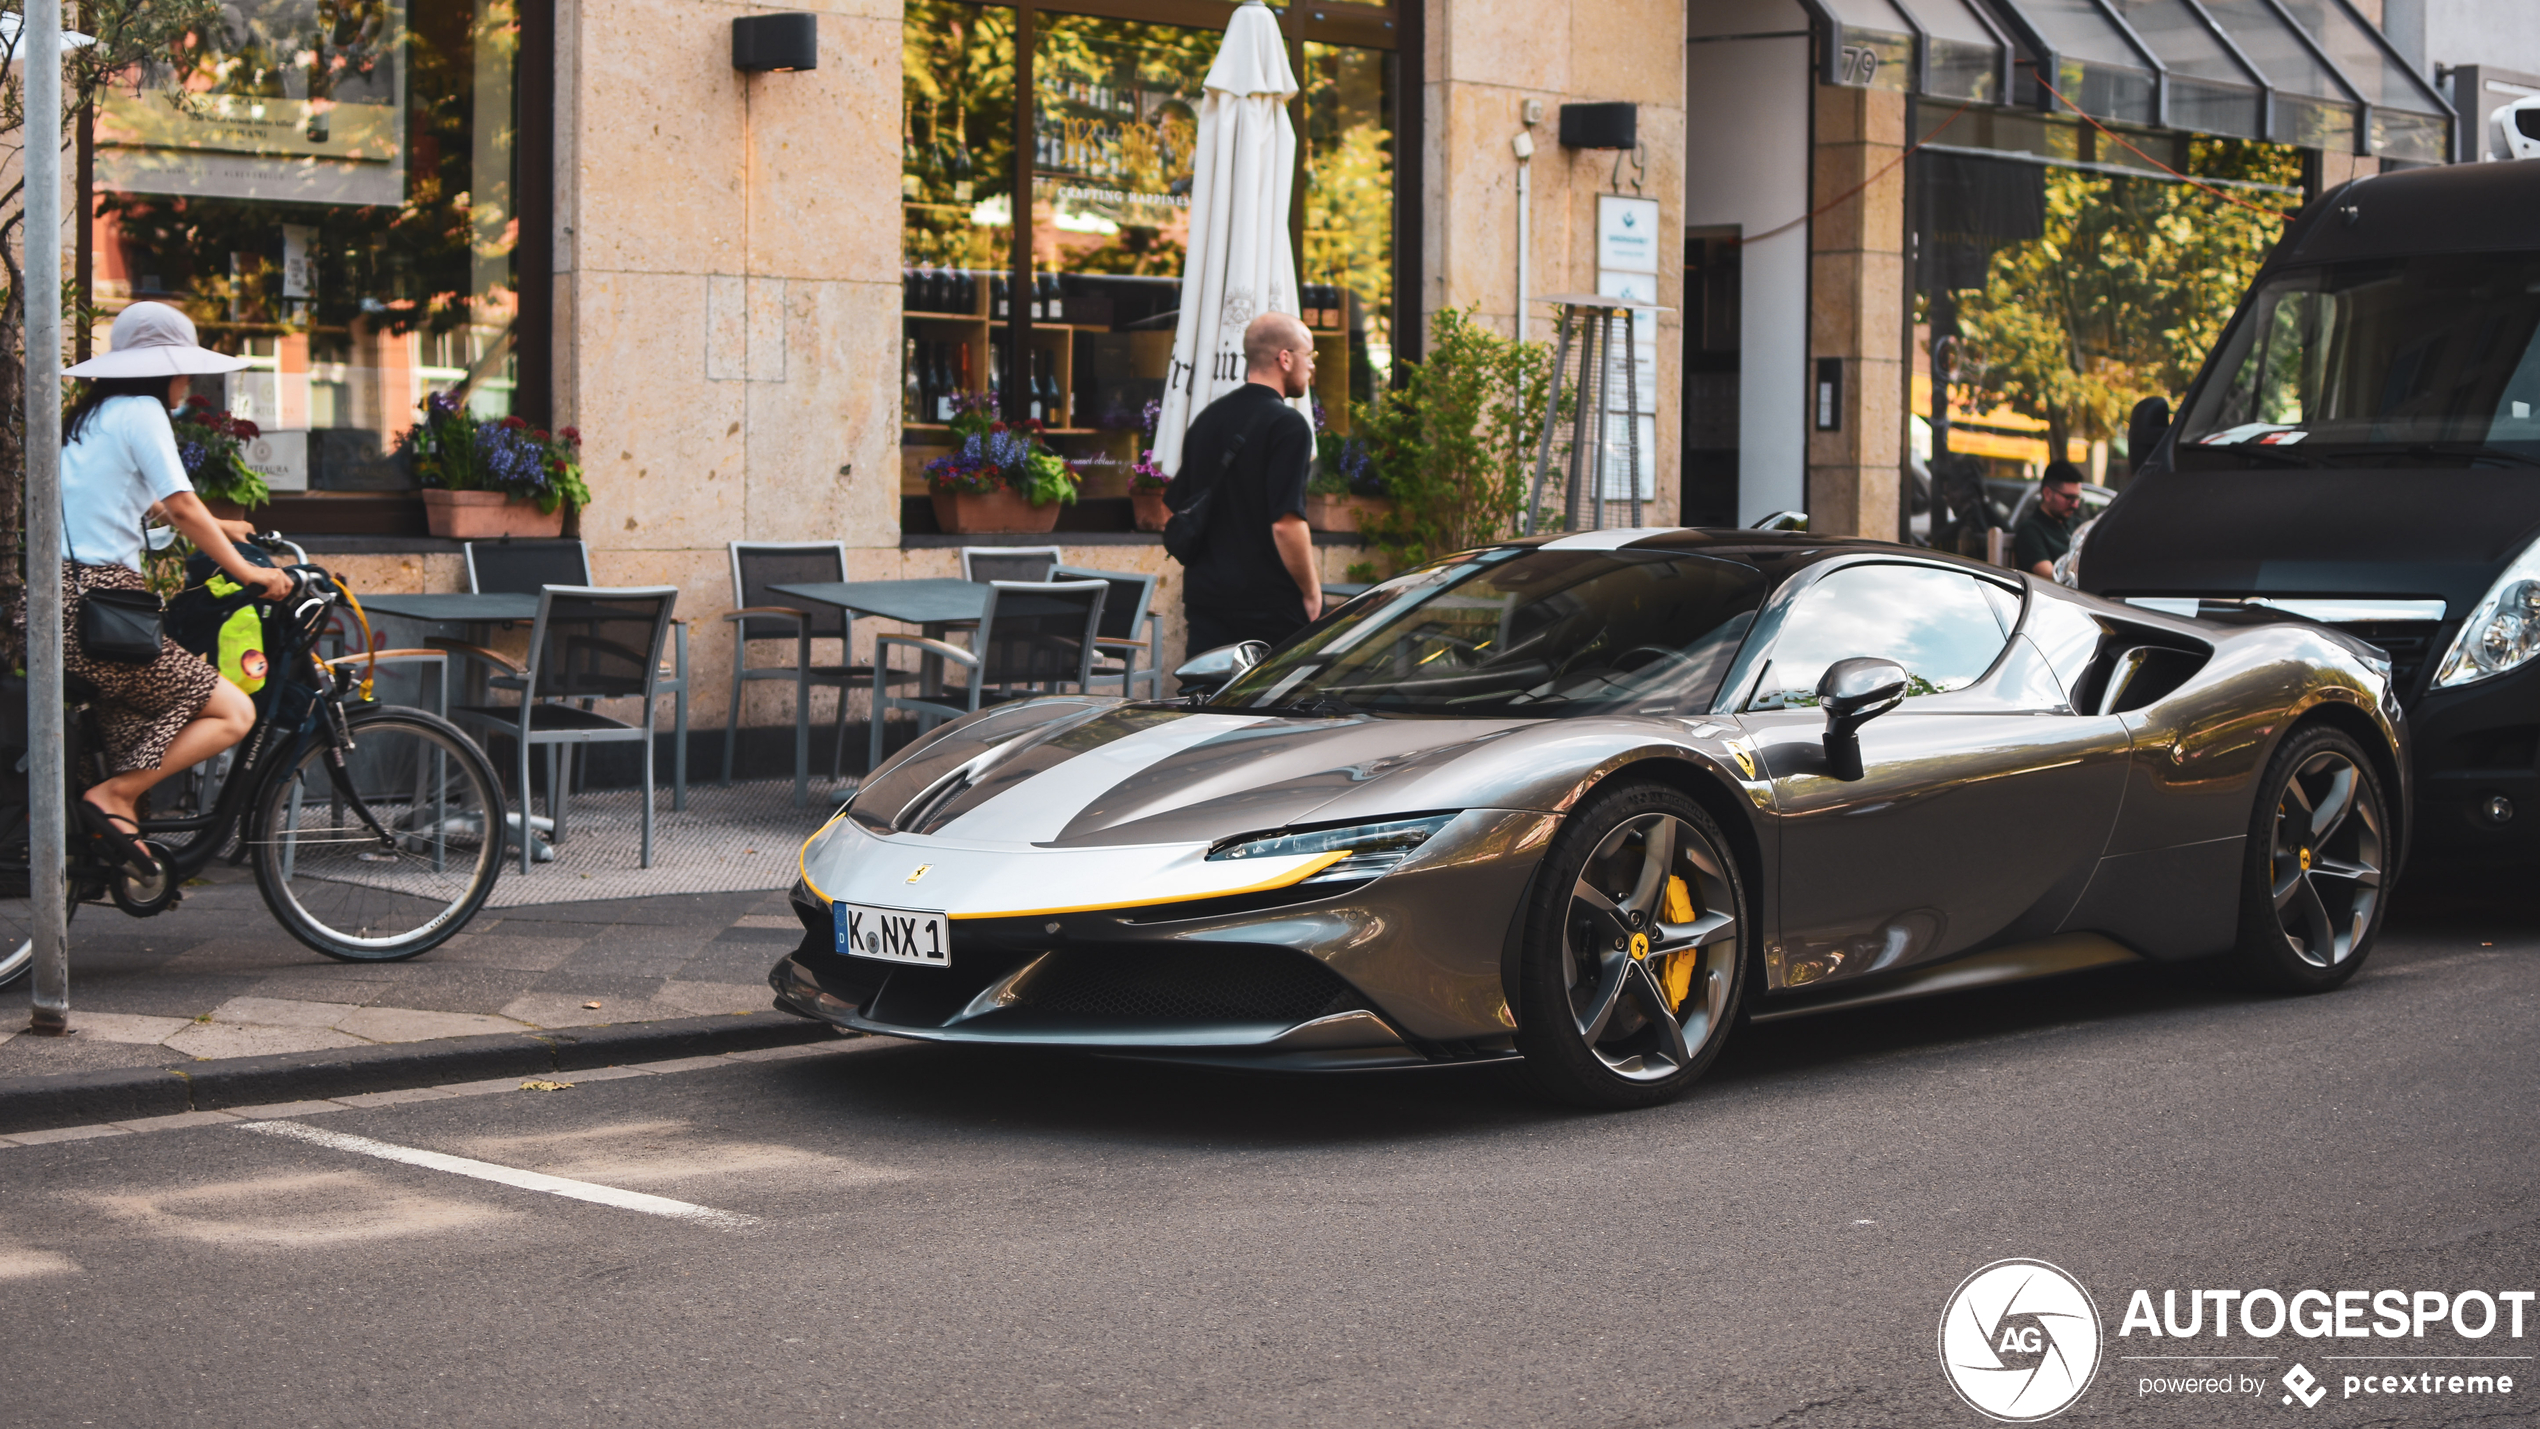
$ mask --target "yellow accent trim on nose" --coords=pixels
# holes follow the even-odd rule
[[[1192,891],[1161,897],[1151,897],[1059,907],[981,912],[948,913],[947,917],[954,921],[1000,918],[1041,917],[1084,912],[1103,911],[1214,899],[1275,890],[1301,882],[1349,856],[1352,850],[1334,850],[1317,856],[1295,870],[1257,883],[1236,888]]]

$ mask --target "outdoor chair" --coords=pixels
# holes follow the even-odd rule
[[[1089,684],[1109,583],[1099,580],[1042,583],[993,581],[970,651],[934,638],[889,634],[876,638],[869,768],[878,767],[882,758],[884,725],[889,710],[909,710],[919,717],[919,732],[1001,700],[1020,698],[1071,682],[1081,691]],[[892,696],[887,687],[889,651],[904,647],[968,671],[966,690],[958,695],[948,691],[936,698]]]
[[[522,873],[531,871],[534,841],[531,835],[531,750],[539,745],[547,748],[547,810],[552,842],[561,845],[565,835],[565,783],[561,753],[598,743],[638,743],[641,762],[641,867],[651,867],[654,829],[655,759],[654,717],[668,679],[661,653],[674,624],[675,587],[598,588],[548,585],[542,588],[525,664],[479,646],[436,638],[434,647],[491,670],[490,687],[519,692],[517,705],[456,706],[449,714],[457,723],[513,737],[519,806],[518,827]],[[590,708],[600,699],[641,699],[642,719],[628,724]]]
[[[965,547],[958,548],[962,579],[978,582],[1047,582],[1063,557],[1059,546],[1026,547]]]
[[[1157,582],[1156,577],[1123,572],[1061,566],[1053,568],[1052,580],[1103,580],[1110,588],[1104,604],[1100,634],[1097,639],[1098,662],[1091,678],[1105,682],[1118,677],[1124,698],[1136,698],[1136,686],[1142,682],[1161,699],[1161,617],[1149,608]],[[1146,669],[1138,668],[1141,651],[1146,655]]]
[[[834,784],[841,776],[848,717],[848,691],[871,682],[876,671],[869,665],[813,663],[812,641],[837,639],[841,662],[852,660],[850,619],[836,606],[795,607],[769,591],[771,585],[846,581],[845,544],[831,542],[732,542],[729,546],[736,608],[721,617],[733,630],[733,678],[724,744],[722,782],[731,782],[745,684],[752,681],[785,681],[794,684],[794,804],[807,805],[811,691],[817,687],[837,690],[839,705],[830,776]],[[790,641],[794,647],[792,664],[750,666],[747,647],[752,641]]]
[[[462,549],[470,592],[536,595],[549,586],[588,588],[593,584],[587,544],[579,539],[506,539],[464,543]],[[688,754],[688,634],[685,620],[674,621],[672,657],[657,690],[674,698],[673,811],[684,811]]]

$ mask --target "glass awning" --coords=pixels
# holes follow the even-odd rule
[[[2453,117],[2450,106],[2347,0],[1802,0],[1830,35],[1822,78],[1828,83],[2002,104],[2031,86],[2010,84],[2013,65],[2031,66],[2064,101],[2038,95],[2049,110],[2075,108],[2105,121],[2249,138],[2420,163],[2446,162]]]

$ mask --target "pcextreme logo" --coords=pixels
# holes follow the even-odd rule
[[[2055,1265],[2033,1259],[2007,1259],[1984,1266],[1961,1283],[1946,1303],[1939,1330],[1939,1355],[1953,1389],[1971,1407],[1993,1419],[2017,1424],[2052,1418],[2073,1404],[2087,1390],[2101,1358],[2101,1328],[2096,1308],[2079,1281]]]

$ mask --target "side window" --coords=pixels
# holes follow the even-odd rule
[[[2004,628],[1978,579],[1955,572],[1920,566],[1873,564],[1834,571],[1806,591],[1787,615],[1772,648],[1750,711],[1814,705],[1816,686],[1829,664],[1858,655],[1893,660],[1914,676],[1913,695],[1960,689],[1982,677],[2008,641]]]

